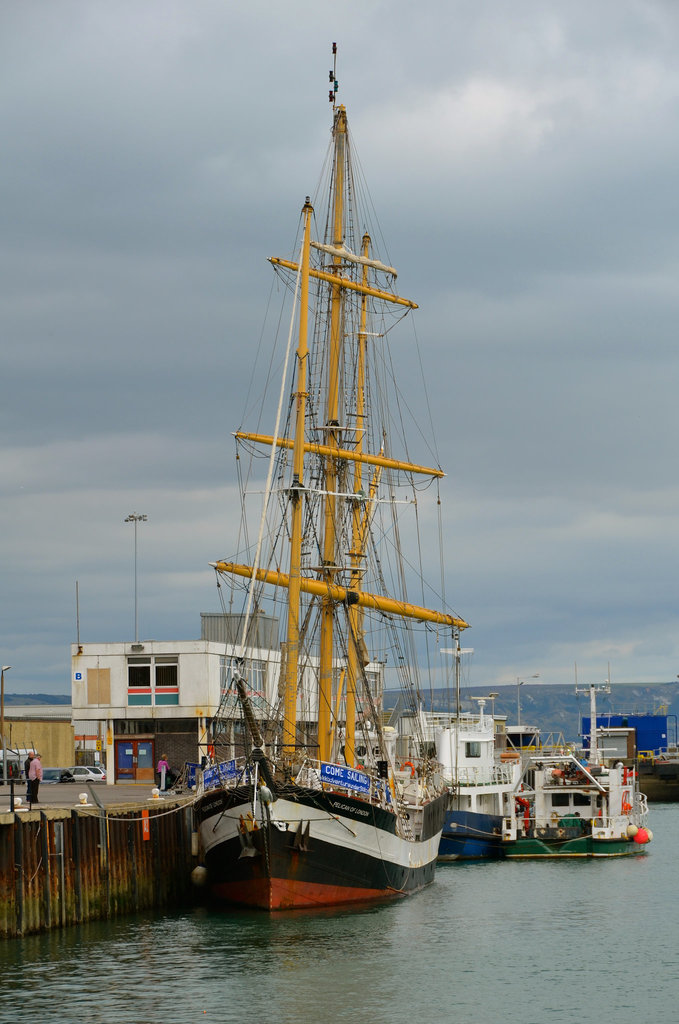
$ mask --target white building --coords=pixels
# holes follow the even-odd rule
[[[201,614],[201,639],[196,641],[85,643],[72,645],[72,714],[81,742],[99,751],[109,782],[153,782],[155,764],[164,754],[174,770],[180,770],[186,762],[198,762],[213,755],[213,720],[219,711],[223,729],[222,740],[228,747],[223,756],[231,756],[242,737],[241,710],[233,691],[227,692],[233,674],[235,643],[242,617]],[[262,613],[257,617],[255,643],[260,644],[240,667],[256,716],[268,720],[279,702],[281,648],[277,645],[278,621]],[[307,667],[298,696],[298,723],[304,741],[314,743],[318,717],[316,688],[313,684],[314,667]],[[378,705],[381,697],[382,674],[380,665],[371,665],[367,670]],[[341,717],[343,706],[342,700],[336,706]]]

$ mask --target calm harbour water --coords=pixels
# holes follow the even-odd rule
[[[623,1024],[675,1020],[679,1003],[679,928],[676,918],[676,851],[679,845],[679,805],[652,805],[650,824],[656,836],[646,857],[597,862],[452,864],[439,867],[435,884],[415,896],[368,910],[297,913],[272,917],[261,913],[194,910],[179,914],[139,916],[111,923],[98,923],[0,943],[0,1021],[40,1024],[193,1024],[204,1022],[276,1021],[282,1024],[422,1024],[491,1024],[508,1019],[525,1024],[579,1024],[583,1021]]]

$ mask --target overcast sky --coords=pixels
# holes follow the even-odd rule
[[[243,399],[271,285],[267,256],[289,253],[304,196],[316,187],[329,138],[328,73],[332,40],[339,44],[338,78],[357,151],[399,279],[399,291],[418,302],[417,327],[444,469],[450,604],[473,626],[462,641],[475,649],[471,684],[502,684],[539,673],[542,682],[581,681],[630,681],[671,680],[679,674],[677,506],[679,247],[679,5],[673,0],[462,0],[236,3],[229,0],[34,0],[0,5],[1,260],[0,651],[8,692],[70,692],[70,643],[76,639],[75,584],[79,580],[81,641],[128,640],[134,635],[132,511],[149,515],[139,529],[139,619],[142,638],[189,640],[200,636],[200,612],[220,610],[209,562],[229,554],[236,516],[232,431],[242,423]]]

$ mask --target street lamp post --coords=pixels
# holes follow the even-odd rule
[[[521,723],[521,716],[520,693],[520,687],[525,684],[527,680],[522,680],[519,678],[517,678],[517,726],[520,727]],[[536,673],[529,678],[536,679],[540,677],[540,673]]]
[[[3,751],[3,785],[7,783],[7,758],[6,753],[5,730],[4,699],[4,676],[5,672],[10,670],[11,666],[6,665],[1,667],[0,676],[0,737],[2,741]]]
[[[134,607],[135,629],[135,643],[138,643],[138,603],[137,580],[137,524],[140,522],[146,522],[148,518],[145,514],[130,513],[124,520],[125,523],[134,522]]]

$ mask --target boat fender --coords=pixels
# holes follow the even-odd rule
[[[626,834],[629,839],[633,839],[635,835],[636,835],[638,831],[638,827],[632,823],[627,825]]]
[[[633,838],[634,842],[640,845],[644,845],[650,841],[648,830],[642,827],[637,830],[637,831]]]
[[[415,768],[412,762],[406,761],[401,766],[401,770],[404,771],[409,766],[411,770],[411,778],[415,776]]]
[[[191,873],[191,880],[193,885],[200,888],[206,884],[208,876],[208,872],[206,867],[202,865],[197,865]]]

